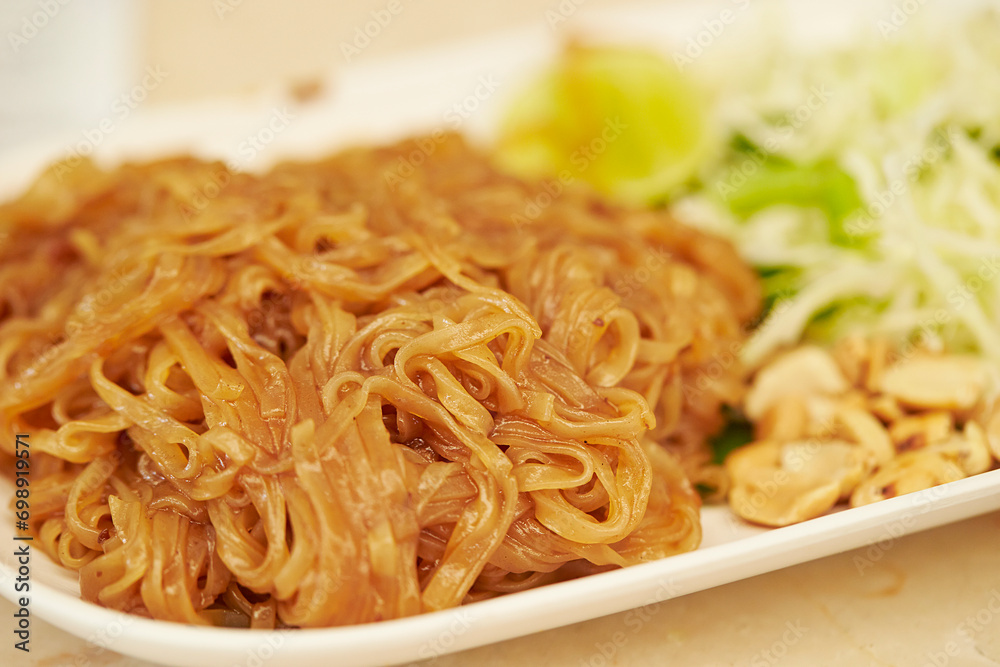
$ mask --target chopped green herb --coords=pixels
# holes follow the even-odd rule
[[[723,412],[727,420],[723,429],[709,441],[713,452],[712,463],[722,464],[729,453],[738,448],[753,441],[753,426],[745,417],[730,408],[724,408]]]

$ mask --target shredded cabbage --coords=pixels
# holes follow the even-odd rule
[[[856,330],[956,350],[977,351],[1000,361],[1000,198],[1000,22],[994,9],[945,25],[920,15],[887,40],[876,34],[849,47],[807,53],[770,33],[757,36],[755,44],[742,44],[737,61],[721,49],[707,54],[686,72],[708,100],[705,135],[713,141],[682,188],[664,189],[660,194],[682,219],[730,237],[763,277],[771,309],[742,353],[746,362],[756,365],[778,348],[804,339],[832,340]],[[605,172],[604,190],[616,191]]]
[[[731,144],[716,161],[702,165],[702,188],[675,203],[679,214],[705,221],[734,240],[746,258],[761,270],[771,300],[788,299],[786,307],[771,312],[742,355],[753,365],[778,348],[804,338],[831,340],[856,330],[897,339],[918,338],[926,345],[978,351],[1000,360],[1000,241],[1000,46],[995,38],[1000,22],[997,12],[985,12],[947,27],[916,21],[892,41],[877,38],[842,49],[803,56],[777,39],[761,45],[763,51],[738,73],[712,62],[696,73],[715,94],[716,128]]]

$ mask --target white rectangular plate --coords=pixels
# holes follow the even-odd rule
[[[189,666],[265,662],[270,666],[374,665],[417,660],[566,625],[675,597],[990,511],[1000,508],[1000,470],[928,490],[774,530],[751,527],[736,518],[723,506],[703,510],[705,540],[700,550],[659,561],[418,617],[343,628],[268,632],[194,627],[131,617],[81,601],[75,575],[56,566],[36,549],[31,553],[31,612],[72,634],[111,646],[115,651],[160,663]],[[499,111],[531,74],[556,52],[562,36],[545,25],[397,60],[355,67],[329,80],[325,97],[300,106],[279,95],[140,113],[115,125],[94,153],[105,162],[184,153],[235,161],[241,169],[261,169],[278,159],[315,157],[346,145],[390,140],[418,132],[457,129],[480,141],[488,140]],[[747,5],[741,1],[676,4],[660,8],[576,16],[581,30],[616,36],[637,35],[645,42],[682,44],[722,8]],[[15,195],[51,160],[88,149],[82,133],[17,151],[0,159],[0,199]],[[789,23],[796,38],[843,37],[857,18],[854,5],[797,2]],[[11,546],[0,549],[0,593],[14,600],[18,565]],[[14,485],[0,479],[0,541],[14,546],[14,518],[7,504]],[[276,113],[293,120],[280,132],[263,133]],[[262,150],[247,150],[248,138],[268,139]]]

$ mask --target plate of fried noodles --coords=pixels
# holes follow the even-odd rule
[[[997,290],[991,283],[1000,242],[998,84],[987,14],[942,36],[888,9],[863,23],[851,11],[732,2],[600,13],[568,37],[550,25],[342,72],[310,103],[282,97],[140,113],[94,145],[69,136],[4,158],[0,166],[0,435],[4,535],[31,546],[31,591],[16,588],[19,564],[6,548],[1,567],[5,597],[28,595],[35,616],[119,652],[164,664],[384,664],[419,660],[640,606],[1000,508],[995,468],[1000,449]],[[742,60],[736,47],[760,46],[759,26],[776,20],[796,39],[771,40]],[[965,103],[977,89],[989,112]]]

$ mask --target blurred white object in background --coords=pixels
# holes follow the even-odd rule
[[[140,26],[142,3],[128,0],[4,0],[0,5],[0,150],[47,136],[61,135],[71,142],[75,133],[82,142],[88,129],[93,133],[102,121],[121,115],[122,98],[142,76],[143,64],[140,59]]]

